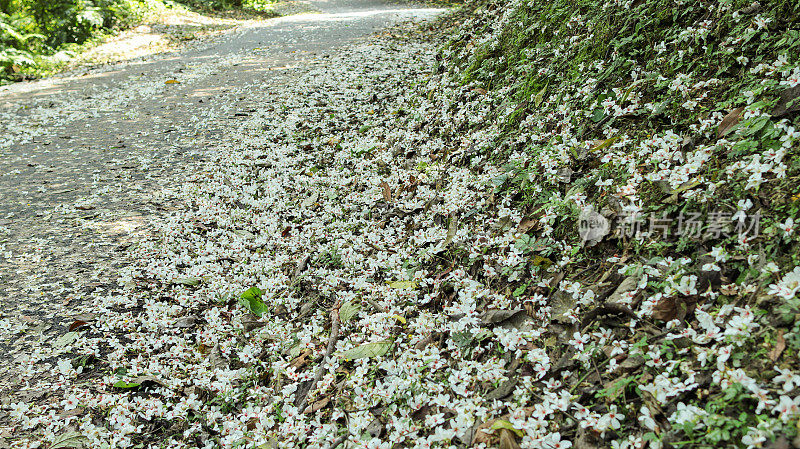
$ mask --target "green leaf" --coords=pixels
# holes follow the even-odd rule
[[[80,433],[72,431],[63,434],[55,438],[51,444],[50,449],[81,449],[87,446],[89,442],[88,438]]]
[[[600,122],[605,116],[605,112],[603,108],[599,108],[595,110],[594,111],[592,117],[591,115],[591,120],[596,123]]]
[[[252,287],[247,290],[241,294],[241,298],[244,299],[250,300],[251,299],[261,299],[262,294],[263,296],[263,291],[262,291],[257,287]]]
[[[258,287],[252,287],[240,295],[239,302],[252,313],[261,318],[265,312],[267,312],[268,308],[261,298],[263,293]]]
[[[472,334],[468,331],[461,331],[463,332],[452,333],[450,338],[458,347],[463,348],[469,346],[474,339]]]
[[[653,432],[649,432],[645,434],[642,439],[644,441],[658,441],[658,436]]]
[[[351,301],[349,301],[341,305],[339,312],[340,321],[344,323],[349,321],[357,314],[360,309],[360,305]]]
[[[755,134],[765,127],[768,122],[769,122],[769,118],[764,118],[756,120],[741,132],[741,136],[750,136]]]
[[[74,331],[68,332],[61,336],[57,338],[53,345],[57,349],[61,349],[66,347],[75,342],[78,336],[78,333]]]
[[[542,104],[543,98],[546,91],[549,85],[550,84],[547,84],[535,95],[534,100],[534,106],[537,108]]]
[[[418,283],[414,281],[395,281],[393,282],[387,282],[388,286],[391,288],[405,290],[411,290],[417,287]]]
[[[217,292],[216,294],[215,292],[214,302],[218,304],[224,304],[226,303],[230,300],[233,295],[230,293],[221,293]]]
[[[113,384],[113,387],[123,389],[132,389],[137,388],[141,385],[140,383],[132,382],[129,383],[123,380],[119,380]]]
[[[589,150],[591,151],[599,151],[609,147],[621,138],[619,136],[615,136],[604,140],[596,145]]]
[[[532,250],[536,243],[536,237],[526,234],[522,234],[514,243],[515,248],[519,251],[524,253]]]
[[[303,348],[300,343],[295,343],[290,347],[289,352],[290,357],[295,358],[299,356],[302,352]]]
[[[173,280],[173,284],[177,284],[189,286],[195,286],[199,285],[202,281],[202,279],[200,278],[187,277],[183,277],[181,278],[177,278]]]
[[[517,436],[521,437],[525,434],[520,430],[515,428],[509,421],[505,420],[497,420],[492,424],[491,429],[495,430],[504,429],[508,430],[516,434]]]
[[[729,388],[725,390],[724,391],[724,398],[727,402],[728,401],[732,399],[737,395],[738,391],[734,388]]]
[[[678,194],[694,188],[702,184],[699,180],[694,182],[687,182],[675,189],[670,192],[672,194]]]
[[[474,340],[478,341],[482,341],[492,336],[493,334],[492,330],[486,329],[481,329],[473,336]]]
[[[6,35],[11,37],[11,38],[20,42],[22,42],[26,39],[22,35],[9,25],[1,21],[0,22],[0,31],[4,32]]]
[[[364,358],[371,358],[381,356],[387,353],[394,341],[390,340],[384,340],[379,342],[367,343],[350,349],[341,353],[340,357],[348,360],[352,360]]]

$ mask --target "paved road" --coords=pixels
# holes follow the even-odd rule
[[[35,364],[39,367],[48,362],[49,343],[65,332],[76,314],[91,308],[84,299],[90,291],[114,289],[117,270],[129,263],[126,249],[175,207],[169,188],[184,173],[255,107],[247,93],[249,89],[278,89],[293,81],[308,63],[318,63],[337,48],[401,20],[431,16],[441,11],[413,5],[361,0],[308,2],[319,13],[291,16],[242,27],[184,51],[77,72],[52,79],[0,88],[0,243],[0,398],[8,403],[19,385],[17,374]]]

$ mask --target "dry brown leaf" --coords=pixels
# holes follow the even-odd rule
[[[514,433],[507,429],[500,429],[500,443],[499,445],[500,449],[519,449],[520,447],[516,440]]]
[[[736,124],[738,124],[741,118],[742,113],[745,109],[742,107],[738,107],[729,112],[723,119],[718,126],[718,130],[717,137],[720,138],[728,134]]]
[[[86,409],[83,407],[77,407],[77,408],[69,410],[65,410],[58,413],[58,416],[62,418],[73,417],[78,417],[82,416],[86,413]]]
[[[492,309],[483,313],[480,318],[484,324],[498,324],[505,321],[510,319],[518,315],[527,313],[525,309],[515,309],[511,310],[505,309]]]
[[[675,298],[664,298],[659,301],[653,308],[653,318],[660,320],[666,321],[670,321],[677,316],[677,304]]]
[[[306,414],[310,414],[315,412],[323,408],[330,403],[331,399],[330,397],[325,397],[309,405],[303,413]]]
[[[524,218],[520,223],[517,228],[517,233],[523,234],[527,233],[531,229],[537,230],[541,228],[541,224],[538,219],[530,218]]]
[[[692,296],[690,297],[675,297],[662,299],[653,309],[653,318],[665,321],[670,321],[676,318],[682,320],[689,314],[693,312],[697,304],[697,297]]]
[[[607,300],[608,303],[618,303],[625,304],[629,299],[630,295],[629,293],[638,289],[638,285],[640,280],[639,277],[633,276],[629,276],[622,280]]]
[[[150,375],[143,375],[134,378],[129,382],[132,384],[138,384],[142,386],[142,387],[156,385],[163,387],[167,387],[167,384],[162,380],[154,376]]]
[[[382,193],[384,200],[389,204],[392,200],[392,193],[391,189],[389,185],[386,181],[383,181],[379,184],[382,188]]]
[[[783,335],[783,330],[780,330],[777,335],[776,340],[775,346],[768,354],[769,359],[773,362],[776,362],[780,357],[782,353],[786,347],[786,341]]]
[[[289,364],[295,368],[300,368],[304,366],[308,363],[308,357],[312,352],[310,349],[305,350]]]
[[[254,418],[250,418],[246,423],[246,426],[247,430],[252,431],[256,429],[256,426],[259,420],[257,417],[252,417]]]
[[[782,117],[800,111],[800,86],[796,86],[794,87],[785,89],[780,95],[779,100],[771,114],[774,117]]]
[[[593,436],[587,430],[582,427],[578,427],[577,437],[574,442],[573,449],[599,449],[599,446],[593,443],[598,439]]]
[[[492,430],[492,426],[499,420],[506,420],[511,416],[508,414],[500,416],[499,418],[491,419],[480,424],[475,430],[470,448],[482,443],[489,445],[493,436],[498,435]],[[523,410],[526,417],[530,416],[534,410],[534,406],[524,407]]]
[[[491,427],[497,419],[491,419],[481,424],[476,428],[470,447],[473,447],[482,443],[488,445],[491,441],[492,436],[495,435],[491,431]]]
[[[645,361],[643,357],[634,355],[629,355],[619,364],[619,368],[625,370],[634,370],[644,365]]]
[[[80,320],[75,320],[69,327],[69,332],[71,332],[79,328],[88,324],[88,322]]]
[[[425,349],[433,340],[433,339],[432,335],[429,335],[424,338],[415,344],[415,349],[420,350],[420,351]]]

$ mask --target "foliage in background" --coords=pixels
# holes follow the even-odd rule
[[[70,57],[76,44],[82,44],[96,37],[130,27],[143,19],[146,13],[156,7],[169,8],[175,4],[169,0],[0,0],[0,82],[11,80],[20,80],[36,72],[35,68],[52,64]],[[267,11],[273,0],[183,0],[187,6],[207,12],[231,9],[247,9],[255,11]]]
[[[138,0],[3,0],[0,4],[0,79],[22,79],[23,69],[34,66],[52,56],[65,44],[81,44],[100,31],[129,26],[139,18],[144,4]]]

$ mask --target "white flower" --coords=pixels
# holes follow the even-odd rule
[[[690,275],[686,276],[682,276],[678,285],[675,285],[675,289],[679,292],[684,295],[694,295],[698,292],[696,288],[697,279],[697,275]]]
[[[638,418],[639,422],[645,427],[651,430],[656,430],[657,424],[651,415],[650,411],[648,407],[643,404],[640,409],[640,414]]]
[[[786,78],[785,83],[786,84],[790,87],[795,87],[799,85],[800,85],[800,68],[796,67],[788,77]]]
[[[759,15],[753,20],[753,23],[760,29],[764,29],[772,20],[771,18],[761,17],[763,16]]]
[[[611,351],[609,357],[613,357],[617,355],[625,353],[628,346],[628,342],[624,340],[615,340],[611,342]]]
[[[728,260],[728,254],[723,247],[713,247],[711,252],[708,254],[715,258],[716,262],[724,262]]]
[[[772,273],[776,273],[780,271],[780,267],[774,262],[769,262],[764,266],[764,270],[767,272]]]
[[[717,358],[717,370],[723,370],[726,362],[730,357],[732,350],[732,346],[728,345],[718,349]]]
[[[670,416],[669,420],[677,424],[694,423],[699,427],[704,425],[696,421],[701,417],[707,415],[705,411],[691,404],[687,405],[680,401],[677,406],[677,410]]]
[[[589,334],[582,335],[580,332],[574,332],[573,339],[569,340],[568,344],[572,345],[579,351],[584,351],[584,345],[589,342],[591,338]]]
[[[778,368],[776,366],[775,370],[781,373],[773,379],[773,382],[780,384],[782,384],[782,393],[788,393],[794,390],[796,386],[800,386],[800,375],[794,374],[791,370]]]
[[[767,441],[767,436],[763,432],[758,429],[753,427],[749,427],[748,433],[742,437],[742,443],[746,445],[748,449],[754,449],[763,447],[763,443]]]
[[[65,375],[69,375],[73,370],[72,364],[70,360],[66,359],[62,359],[57,362],[57,367],[60,374]]]
[[[769,285],[770,290],[767,292],[771,295],[774,295],[787,300],[794,298],[798,291],[800,291],[800,265],[793,270],[794,271],[787,273],[778,283]]]
[[[609,412],[601,416],[600,417],[597,422],[597,429],[602,432],[608,430],[614,429],[615,430],[621,428],[621,423],[624,419],[624,415],[618,413],[616,405],[610,405],[609,408]]]
[[[453,439],[456,435],[455,429],[450,428],[446,428],[443,426],[437,426],[434,431],[435,432],[428,437],[428,441],[432,443],[435,442],[448,441]]]
[[[545,448],[552,449],[567,449],[572,447],[572,443],[567,440],[562,440],[559,432],[555,432],[546,436],[543,442]]]
[[[11,410],[10,415],[13,419],[17,419],[18,420],[23,418],[23,417],[27,418],[27,415],[30,410],[30,406],[24,402],[18,402],[16,403],[11,403],[10,406]]]
[[[773,409],[773,413],[778,413],[781,420],[785,423],[800,413],[800,396],[793,399],[786,395],[782,395],[779,400],[779,403]]]
[[[715,271],[721,271],[721,268],[715,263],[705,263],[701,268],[702,271],[708,271],[706,272]]]
[[[790,236],[793,234],[794,230],[794,222],[793,218],[789,217],[783,224],[778,224],[778,227],[783,231],[786,236]]]

